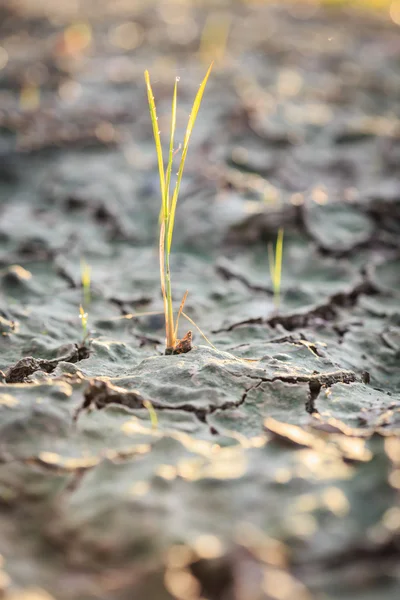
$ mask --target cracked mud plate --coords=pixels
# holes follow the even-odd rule
[[[309,3],[246,3],[229,7],[229,15],[212,1],[206,11],[191,4],[132,3],[42,3],[5,1],[0,9],[0,420],[0,598],[10,600],[398,600],[400,585],[400,355],[399,206],[398,29],[393,11],[380,16]],[[208,85],[191,143],[176,218],[171,265],[175,306],[189,289],[185,310],[215,346],[209,348],[193,326],[193,350],[166,357],[158,264],[157,234],[159,209],[158,172],[143,81],[144,68],[152,71],[162,137],[167,132],[170,89],[177,73],[181,76],[178,136],[202,76],[198,48],[208,64],[213,34],[227,40]],[[284,230],[283,274],[278,309],[269,275],[268,250],[281,226]],[[92,268],[86,338],[78,309],[83,300],[80,258]],[[180,339],[190,326],[181,319]]]

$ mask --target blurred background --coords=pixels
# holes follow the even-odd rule
[[[211,60],[215,60],[215,69],[230,75],[238,94],[256,110],[262,103],[269,114],[275,111],[279,100],[288,102],[306,95],[312,109],[291,105],[286,116],[294,123],[301,121],[307,109],[309,119],[322,123],[330,119],[329,111],[321,101],[342,94],[355,83],[363,86],[372,74],[362,71],[359,59],[365,60],[372,69],[386,53],[381,44],[370,39],[373,18],[375,27],[387,28],[387,43],[393,54],[398,52],[398,31],[394,26],[400,26],[400,0],[304,0],[275,2],[262,0],[2,0],[0,8],[0,117],[2,126],[17,132],[17,149],[31,150],[51,145],[75,143],[86,138],[98,139],[100,143],[111,144],[128,134],[119,130],[119,126],[140,113],[133,90],[142,86],[143,69],[149,68],[155,81],[171,83],[175,74],[181,75],[186,85],[190,74],[199,78]],[[318,70],[316,54],[326,61]],[[399,85],[398,75],[392,86]]]
[[[234,269],[223,261],[231,258],[247,274],[251,273],[252,286],[231,308],[235,316],[252,318],[274,310],[273,302],[265,303],[269,292],[266,244],[274,243],[279,226],[285,228],[284,306],[288,309],[302,308],[339,291],[355,279],[348,262],[356,272],[371,260],[370,254],[350,251],[368,246],[378,217],[386,230],[378,234],[379,242],[396,248],[397,232],[392,212],[399,191],[398,166],[400,158],[400,0],[308,0],[272,2],[260,0],[3,0],[0,9],[0,152],[1,248],[3,264],[19,263],[43,277],[43,268],[34,261],[46,261],[70,288],[79,287],[79,265],[82,255],[90,262],[98,288],[131,299],[133,289],[142,290],[149,308],[159,310],[159,286],[155,255],[159,201],[158,172],[143,76],[145,68],[150,70],[163,142],[167,142],[173,78],[180,77],[177,141],[181,140],[196,90],[211,60],[215,63],[192,139],[182,190],[174,242],[176,251],[192,252],[202,259],[197,272],[176,260],[177,297],[181,298],[193,275],[192,286],[216,274],[205,275],[204,266],[216,262],[231,281]],[[235,297],[231,289],[205,291],[201,282],[194,292],[196,315],[202,322],[219,296]],[[343,268],[324,260],[326,255],[347,256]],[[213,326],[224,323],[229,311],[225,303]],[[136,247],[149,249],[148,257],[140,262]],[[382,210],[383,203],[390,204],[387,215]],[[48,307],[47,315],[55,314],[55,306]],[[132,302],[125,307],[128,312],[136,308]],[[76,300],[69,310],[76,315]],[[315,273],[323,280],[311,282]]]

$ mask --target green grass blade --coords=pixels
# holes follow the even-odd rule
[[[165,220],[162,220],[160,227],[159,250],[159,256],[160,278],[161,287],[163,300],[165,321],[166,335],[166,340],[169,340],[170,332],[170,325],[168,321],[168,303],[166,289],[165,262]]]
[[[283,228],[279,228],[278,232],[275,255],[275,267],[274,271],[275,281],[275,286],[280,290],[281,280],[282,267],[283,245],[283,238],[284,232]]]
[[[83,335],[83,343],[84,343],[87,337],[87,329],[88,319],[88,315],[85,311],[82,305],[80,305],[79,309],[81,322]]]
[[[193,104],[186,131],[184,141],[184,149],[188,150],[187,149],[194,124],[195,123],[202,99],[207,82],[213,66],[212,62],[201,84],[200,85]]]
[[[169,155],[166,176],[165,195],[166,193],[166,203],[169,213],[170,205],[170,197],[169,192],[173,160],[174,156],[174,139],[176,127],[177,98],[177,85],[180,78],[176,78],[175,81],[173,96],[171,112],[171,123],[170,138]]]
[[[198,113],[206,85],[213,66],[212,62],[200,86],[194,101],[185,134],[182,152],[181,159],[178,171],[177,179],[173,195],[168,219],[167,242],[167,252],[170,253],[172,242],[176,208],[185,162],[189,144],[190,138]]]
[[[153,430],[157,430],[158,426],[158,419],[157,414],[152,403],[148,400],[143,400],[143,405],[148,411],[152,428]]]
[[[83,257],[81,260],[80,264],[81,270],[81,279],[83,291],[83,304],[86,310],[87,310],[91,301],[91,293],[90,289],[91,281],[91,268],[86,262]]]
[[[166,199],[165,180],[163,156],[159,130],[158,125],[158,121],[153,92],[151,86],[149,72],[146,70],[144,75],[147,89],[148,100],[149,108],[152,124],[157,156],[159,172],[160,186],[162,201],[162,210],[165,219],[169,211],[168,210]]]
[[[279,228],[278,232],[276,244],[275,255],[274,274],[273,281],[275,301],[276,306],[279,306],[280,302],[281,279],[282,271],[283,244],[284,228]]]

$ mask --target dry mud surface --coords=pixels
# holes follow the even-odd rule
[[[396,600],[400,590],[400,175],[400,28],[385,15],[373,16],[349,11],[238,3],[191,8],[189,4],[106,2],[36,2],[1,3],[0,39],[9,59],[0,71],[0,372],[0,597],[9,600],[197,600]],[[194,330],[194,350],[182,356],[163,356],[163,318],[159,315],[131,316],[162,309],[157,254],[158,183],[143,77],[145,67],[151,70],[162,132],[166,132],[174,74],[180,74],[179,139],[206,62],[212,54],[221,55],[208,86],[190,148],[177,219],[172,270],[176,304],[189,289],[186,310],[216,346],[211,349]],[[268,271],[268,243],[274,243],[279,226],[285,228],[282,303],[276,312]],[[80,257],[91,266],[90,347],[82,346]]]

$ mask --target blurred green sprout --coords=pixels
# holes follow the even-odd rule
[[[268,248],[269,268],[273,291],[274,298],[274,302],[276,309],[279,309],[281,301],[281,286],[282,270],[283,248],[284,229],[280,228],[278,231],[275,248],[275,252],[272,243],[268,244]]]

